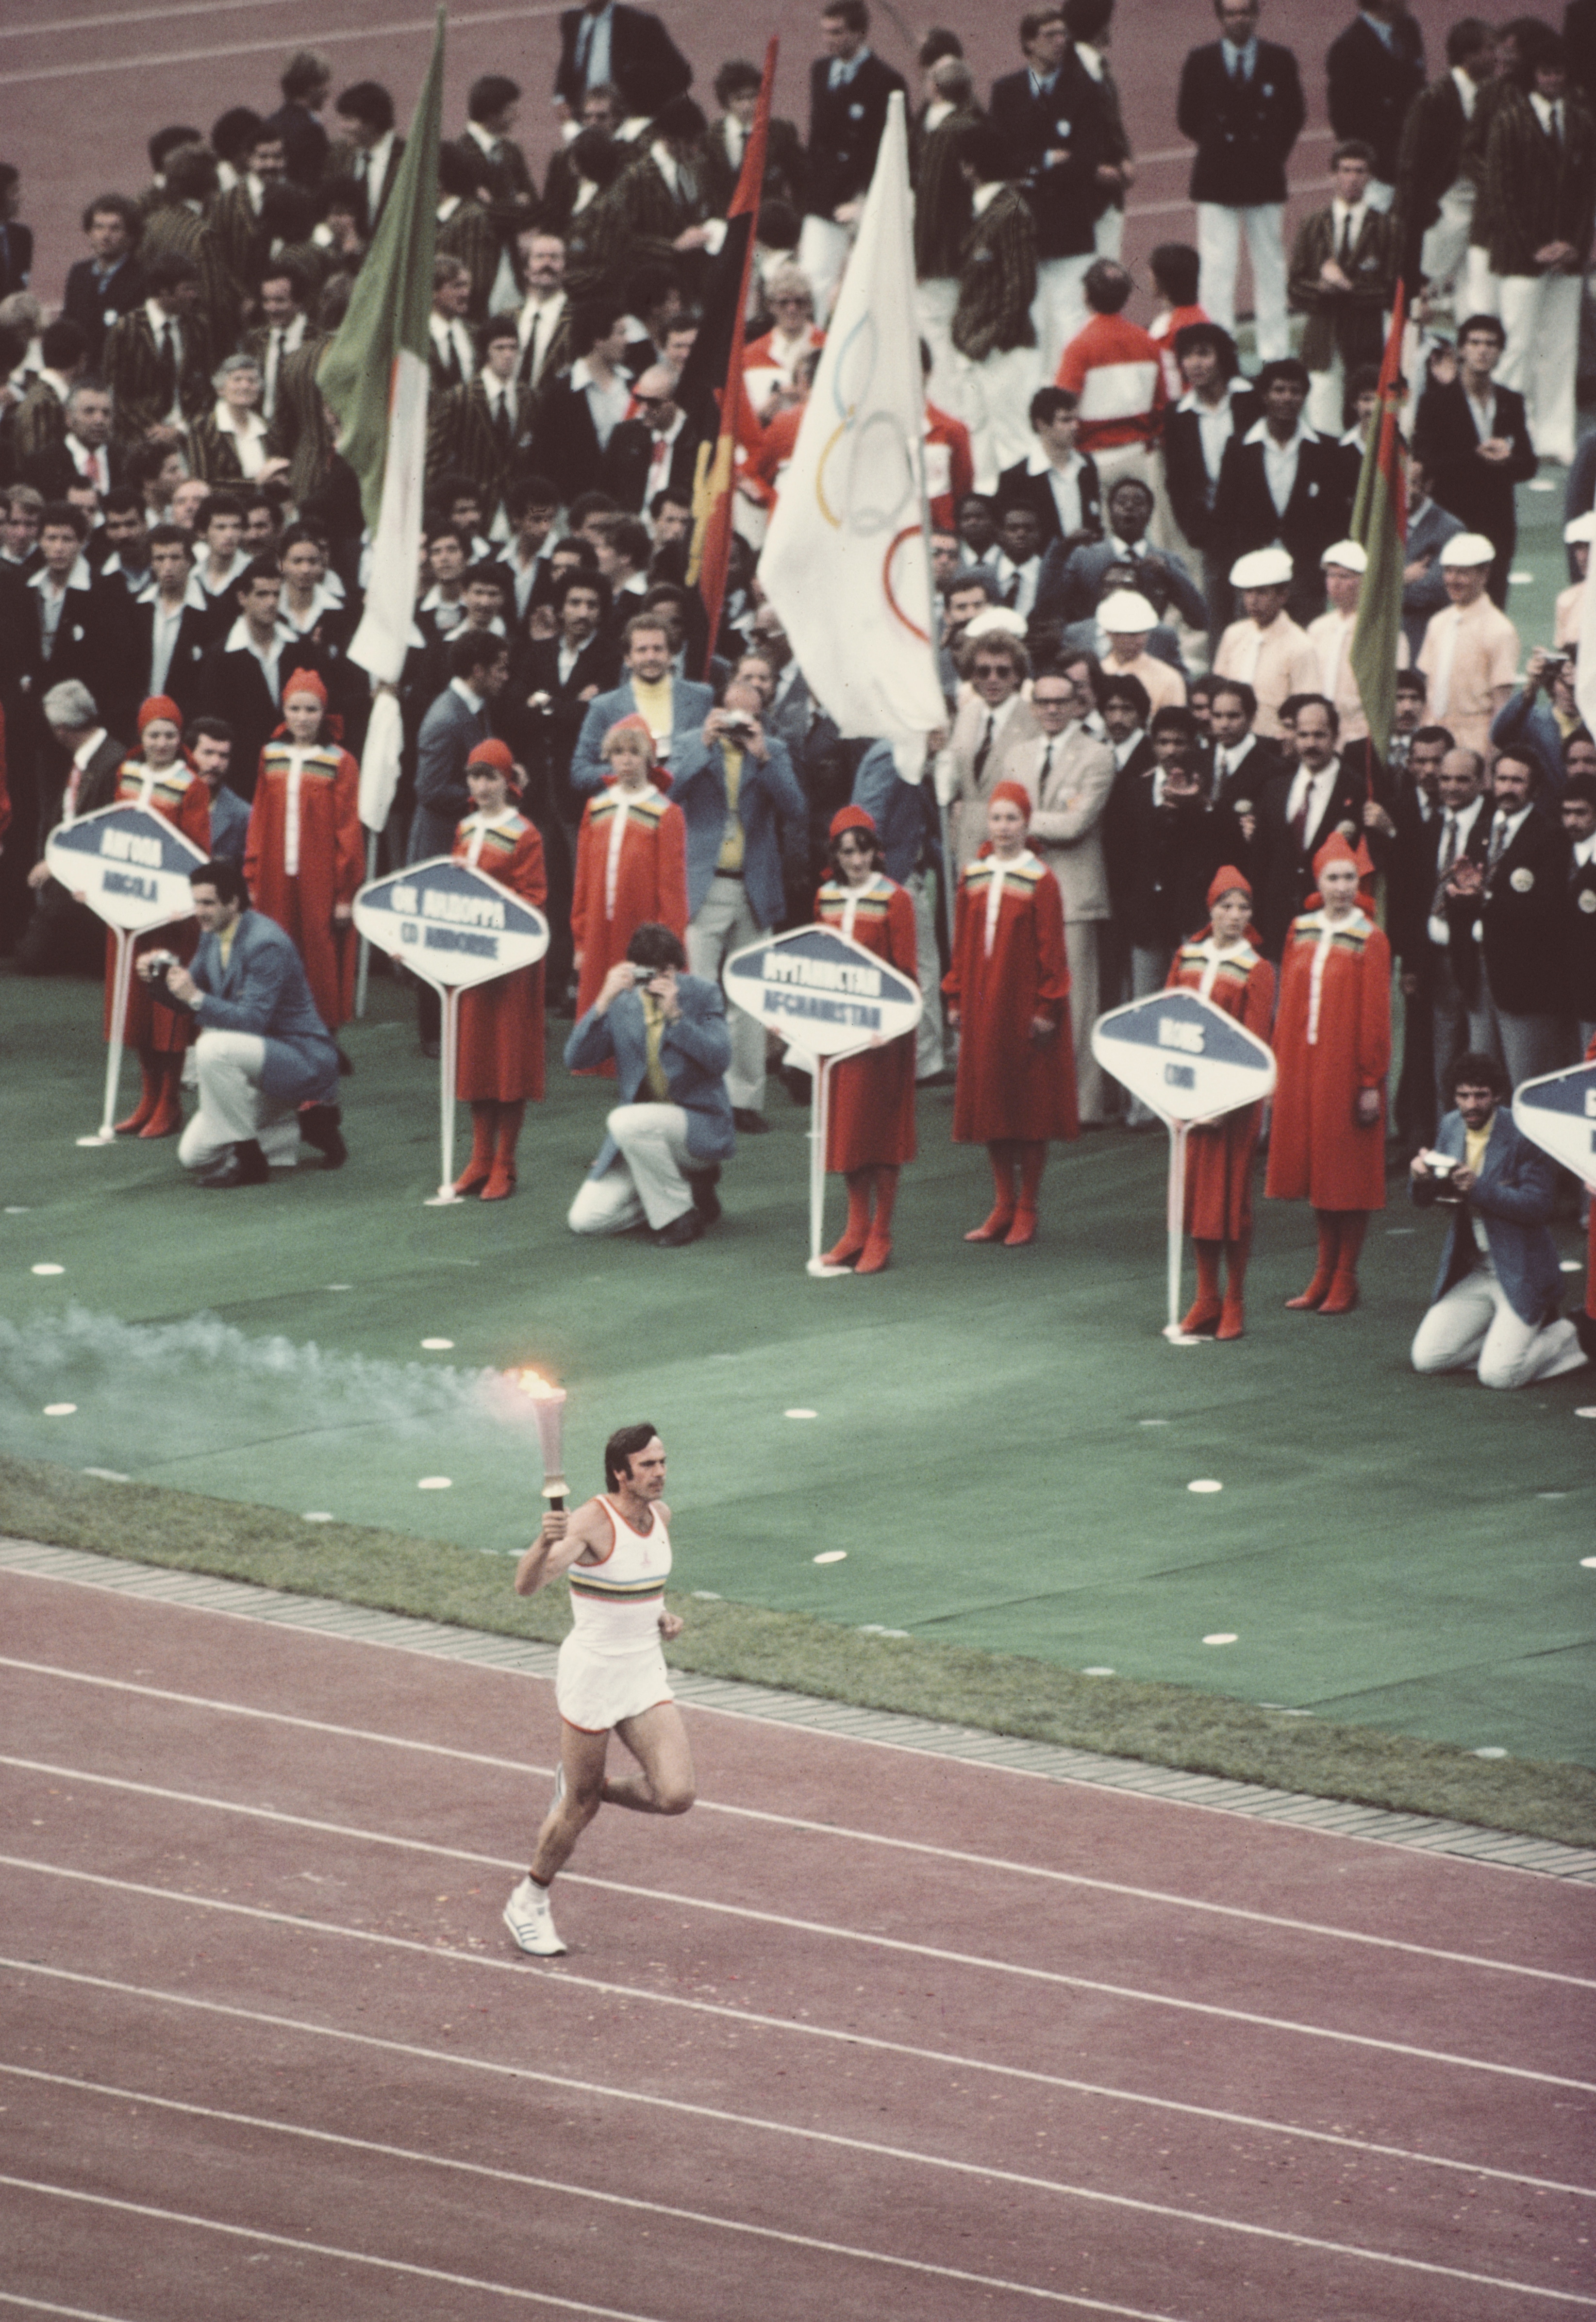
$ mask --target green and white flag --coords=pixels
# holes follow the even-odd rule
[[[340,425],[338,449],[359,478],[365,519],[373,538],[363,617],[350,647],[351,657],[381,683],[397,684],[408,646],[422,527],[429,374],[428,348],[435,247],[445,14],[440,7],[432,54],[392,189],[355,284],[344,321],[317,368],[320,389]],[[377,692],[362,765],[360,816],[369,829],[381,829],[387,818],[398,773],[399,710],[392,693]]]

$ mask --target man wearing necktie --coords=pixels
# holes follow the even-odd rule
[[[477,370],[473,337],[466,320],[471,297],[470,271],[460,259],[442,254],[434,260],[432,310],[429,318],[429,366],[433,394],[441,396],[454,389],[469,386]]]
[[[825,0],[821,21],[825,54],[810,65],[809,178],[797,261],[814,290],[817,317],[825,317],[850,246],[851,232],[871,177],[890,95],[895,89],[908,97],[904,78],[873,54],[868,44],[870,15],[863,0]]]
[[[1338,437],[1342,432],[1345,381],[1350,372],[1382,358],[1385,309],[1393,292],[1397,264],[1397,237],[1391,221],[1369,199],[1374,151],[1365,142],[1352,141],[1336,146],[1332,157],[1334,196],[1328,207],[1310,213],[1299,230],[1290,267],[1289,293],[1291,309],[1307,316],[1301,357],[1311,374],[1307,423],[1320,433]]]
[[[1235,290],[1241,241],[1245,233],[1254,273],[1259,355],[1265,361],[1281,359],[1289,351],[1283,224],[1286,164],[1307,117],[1295,57],[1289,49],[1258,40],[1260,0],[1214,0],[1222,38],[1189,52],[1182,72],[1177,106],[1178,126],[1198,146],[1189,190],[1198,207],[1198,241],[1200,258],[1199,302],[1209,318],[1235,334]]]
[[[1481,952],[1482,1046],[1502,1063],[1513,1086],[1556,1069],[1565,1057],[1564,994],[1557,905],[1568,881],[1571,846],[1560,825],[1533,803],[1537,772],[1530,757],[1509,747],[1500,751],[1491,774],[1492,802],[1483,864],[1470,858],[1455,865],[1449,884],[1455,912],[1473,913],[1473,932]]]
[[[1523,31],[1519,48],[1528,76],[1528,91],[1515,88],[1492,114],[1487,143],[1482,207],[1490,224],[1489,260],[1500,282],[1500,314],[1508,339],[1499,372],[1501,384],[1525,395],[1531,442],[1538,457],[1573,463],[1576,437],[1575,382],[1583,270],[1589,259],[1596,203],[1596,123],[1586,103],[1570,84],[1564,43],[1550,28],[1532,22]]]
[[[1112,752],[1091,736],[1082,721],[1090,702],[1065,674],[1045,670],[1034,682],[1030,707],[1040,732],[1012,753],[1011,772],[1035,802],[1028,830],[1032,850],[1053,874],[1062,897],[1079,1110],[1082,1128],[1102,1126],[1108,1117],[1103,1073],[1090,1052],[1090,1031],[1099,1011],[1099,933],[1111,918],[1102,839],[1102,818],[1117,772]]]
[[[445,475],[467,476],[481,493],[483,526],[492,530],[502,501],[528,449],[532,398],[515,376],[520,348],[514,315],[491,319],[476,336],[480,365],[470,385],[452,388],[439,398],[429,425],[427,478],[429,489],[436,490]]]
[[[693,72],[658,16],[617,0],[585,0],[584,5],[565,10],[560,16],[561,52],[553,90],[566,121],[582,119],[585,96],[602,87],[616,87],[620,92],[624,117],[654,118],[662,105],[691,87]]]

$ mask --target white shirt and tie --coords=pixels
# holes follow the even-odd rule
[[[607,1],[599,10],[587,12],[578,30],[575,54],[575,64],[584,92],[609,84],[613,11]]]
[[[1340,768],[1339,758],[1333,756],[1326,767],[1317,773],[1300,764],[1288,796],[1286,818],[1289,828],[1300,829],[1300,843],[1305,848],[1317,833],[1332,798]]]
[[[1439,902],[1439,891],[1455,865],[1466,850],[1470,836],[1483,804],[1478,797],[1462,809],[1443,809],[1443,826],[1436,855],[1436,901]],[[1427,919],[1427,930],[1432,944],[1444,948],[1450,945],[1451,928],[1443,910],[1433,909]]]
[[[392,160],[395,143],[395,133],[389,130],[374,145],[357,154],[354,175],[364,190],[368,228],[375,226]]]
[[[269,422],[275,415],[278,382],[282,361],[287,355],[298,351],[303,344],[307,325],[306,316],[300,313],[289,324],[269,326],[263,360],[263,387],[261,405],[262,415]]]
[[[1260,419],[1249,429],[1244,443],[1262,444],[1266,484],[1277,513],[1283,516],[1295,489],[1300,449],[1310,438],[1309,432],[1300,423],[1283,444],[1273,435],[1265,420]]]
[[[439,363],[445,371],[454,370],[461,385],[469,385],[475,376],[476,365],[475,351],[470,331],[462,319],[442,315],[434,309],[429,316],[430,334]]]
[[[529,296],[522,306],[516,325],[521,352],[518,374],[534,388],[538,385],[566,310],[566,293],[558,289],[540,300]]]
[[[65,445],[79,477],[84,480],[94,484],[103,495],[111,489],[108,449],[105,446],[91,446],[85,444],[70,431],[65,438]]]

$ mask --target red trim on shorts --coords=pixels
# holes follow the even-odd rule
[[[589,1734],[607,1733],[616,1731],[614,1727],[588,1728],[569,1718],[561,1712],[561,1723],[570,1726],[572,1730]]]

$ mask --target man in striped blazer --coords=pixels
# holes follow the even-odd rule
[[[1508,334],[1500,382],[1526,396],[1531,441],[1537,455],[1572,464],[1576,446],[1575,379],[1582,281],[1596,212],[1596,121],[1569,81],[1564,42],[1547,28],[1532,40],[1527,27],[1521,41],[1528,82],[1506,97],[1493,114],[1486,149],[1483,206],[1490,223],[1490,262],[1500,284],[1500,315]]]
[[[519,351],[516,320],[513,315],[492,319],[479,334],[479,372],[468,386],[451,389],[440,398],[428,428],[427,483],[433,489],[443,474],[468,476],[482,493],[483,523],[490,527],[507,487],[528,464],[535,398],[515,377]]]
[[[992,492],[1002,471],[1027,456],[1031,446],[1029,400],[1041,381],[1032,306],[1036,288],[1036,231],[1030,208],[1022,194],[1007,180],[1008,150],[1004,139],[988,123],[978,123],[966,133],[958,165],[971,194],[973,222],[961,254],[958,298],[950,334],[960,361],[959,375],[963,416],[970,430],[979,491]]]
[[[144,271],[149,296],[141,305],[119,318],[105,337],[104,375],[114,394],[119,431],[125,441],[140,441],[157,426],[185,424],[213,404],[213,354],[208,328],[198,310],[201,287],[199,270],[191,259],[171,252],[150,261]]]

